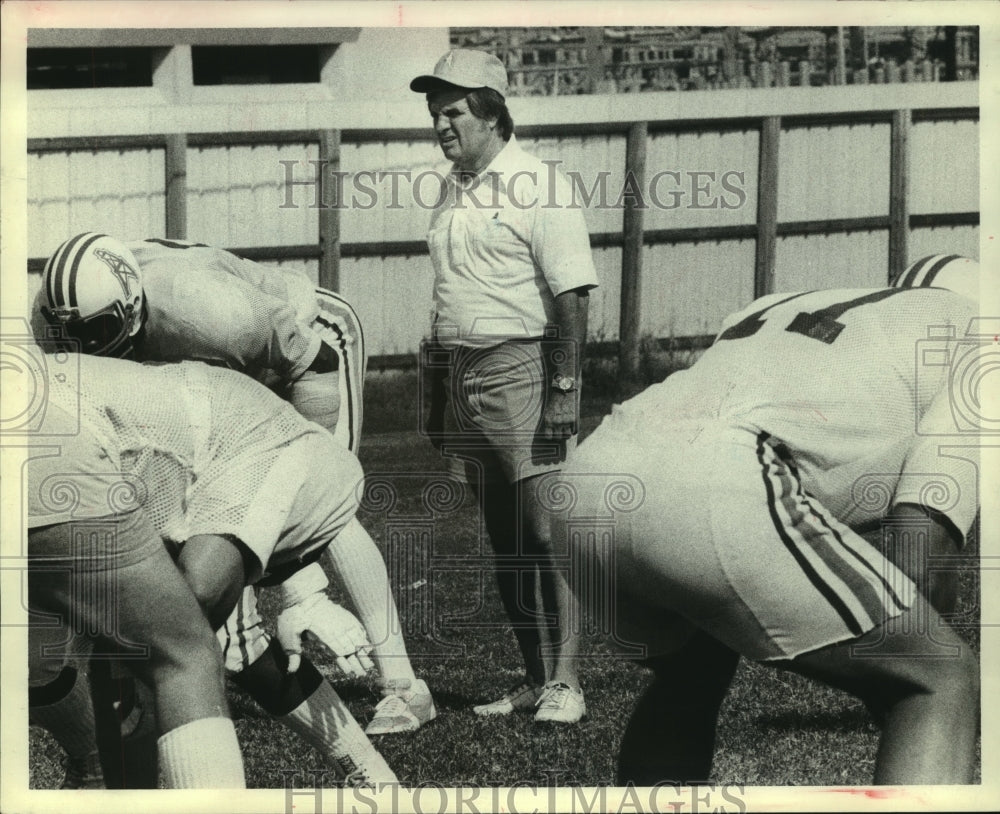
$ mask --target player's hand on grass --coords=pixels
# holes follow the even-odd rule
[[[302,638],[308,634],[322,643],[334,654],[338,668],[347,676],[364,676],[374,665],[369,655],[371,647],[367,634],[360,622],[352,613],[331,601],[322,590],[282,611],[277,620],[277,635],[279,642],[289,657],[288,673],[295,673],[301,660]]]
[[[339,669],[347,676],[362,676],[374,666],[369,654],[371,647],[367,634],[360,622],[352,613],[331,601],[324,591],[329,583],[325,573],[319,563],[313,563],[290,575],[280,586],[283,609],[277,620],[277,633],[278,641],[289,657],[288,673],[296,672],[301,661],[302,640],[307,633],[322,643],[334,654]]]

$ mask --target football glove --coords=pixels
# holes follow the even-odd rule
[[[322,643],[334,654],[338,668],[347,676],[362,676],[374,666],[370,656],[371,645],[364,627],[352,613],[331,601],[324,591],[328,583],[325,573],[317,563],[296,573],[281,585],[284,608],[277,618],[277,639],[289,657],[288,672],[295,673],[300,665],[303,638],[307,633]]]

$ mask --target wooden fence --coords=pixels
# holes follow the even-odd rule
[[[621,248],[620,307],[618,342],[619,371],[624,380],[635,375],[639,364],[644,247],[712,241],[754,241],[753,295],[758,297],[774,289],[776,244],[780,238],[884,231],[889,240],[887,277],[906,266],[911,233],[913,229],[977,226],[979,211],[912,212],[910,140],[913,125],[922,122],[978,122],[978,107],[943,108],[887,109],[817,113],[610,122],[606,121],[530,125],[518,128],[518,138],[587,138],[611,135],[625,138],[624,175],[643,189],[648,176],[647,147],[658,134],[757,132],[756,218],[751,221],[718,225],[646,228],[645,208],[635,196],[624,197],[621,230],[591,232],[592,248]],[[809,220],[779,220],[779,171],[783,136],[799,128],[831,128],[866,124],[890,126],[888,211],[883,214]],[[64,152],[146,149],[164,152],[165,237],[179,239],[188,237],[188,199],[187,166],[189,150],[201,147],[306,143],[317,145],[317,160],[330,170],[339,170],[342,146],[378,142],[428,142],[430,129],[405,127],[392,129],[347,129],[31,138],[28,143],[29,155]],[[342,258],[382,258],[427,255],[423,240],[342,241],[340,207],[330,206],[318,211],[318,233],[314,244],[230,247],[239,255],[262,261],[317,261],[319,285],[340,290]],[[373,367],[413,365],[413,354],[396,354],[373,359]],[[672,337],[675,347],[703,347],[711,340],[709,335]],[[29,258],[29,271],[40,272],[45,258]]]

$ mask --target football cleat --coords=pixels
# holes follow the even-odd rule
[[[586,716],[586,707],[582,690],[574,688],[567,684],[553,681],[546,684],[542,689],[541,695],[536,703],[537,709],[534,720],[538,722],[575,723]]]
[[[525,681],[513,687],[502,697],[496,701],[486,704],[472,707],[474,714],[482,716],[507,715],[517,711],[528,712],[534,708],[542,692],[542,688]]]
[[[417,680],[411,689],[409,680],[387,682],[383,690],[384,696],[376,707],[373,718],[365,729],[367,735],[380,735],[413,732],[436,717],[436,709],[431,694],[424,680]]]

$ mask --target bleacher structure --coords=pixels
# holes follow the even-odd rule
[[[978,75],[978,27],[932,27],[641,27],[451,28],[451,45],[493,51],[505,62],[511,77],[512,94],[517,96],[795,86],[808,86],[977,79]]]

